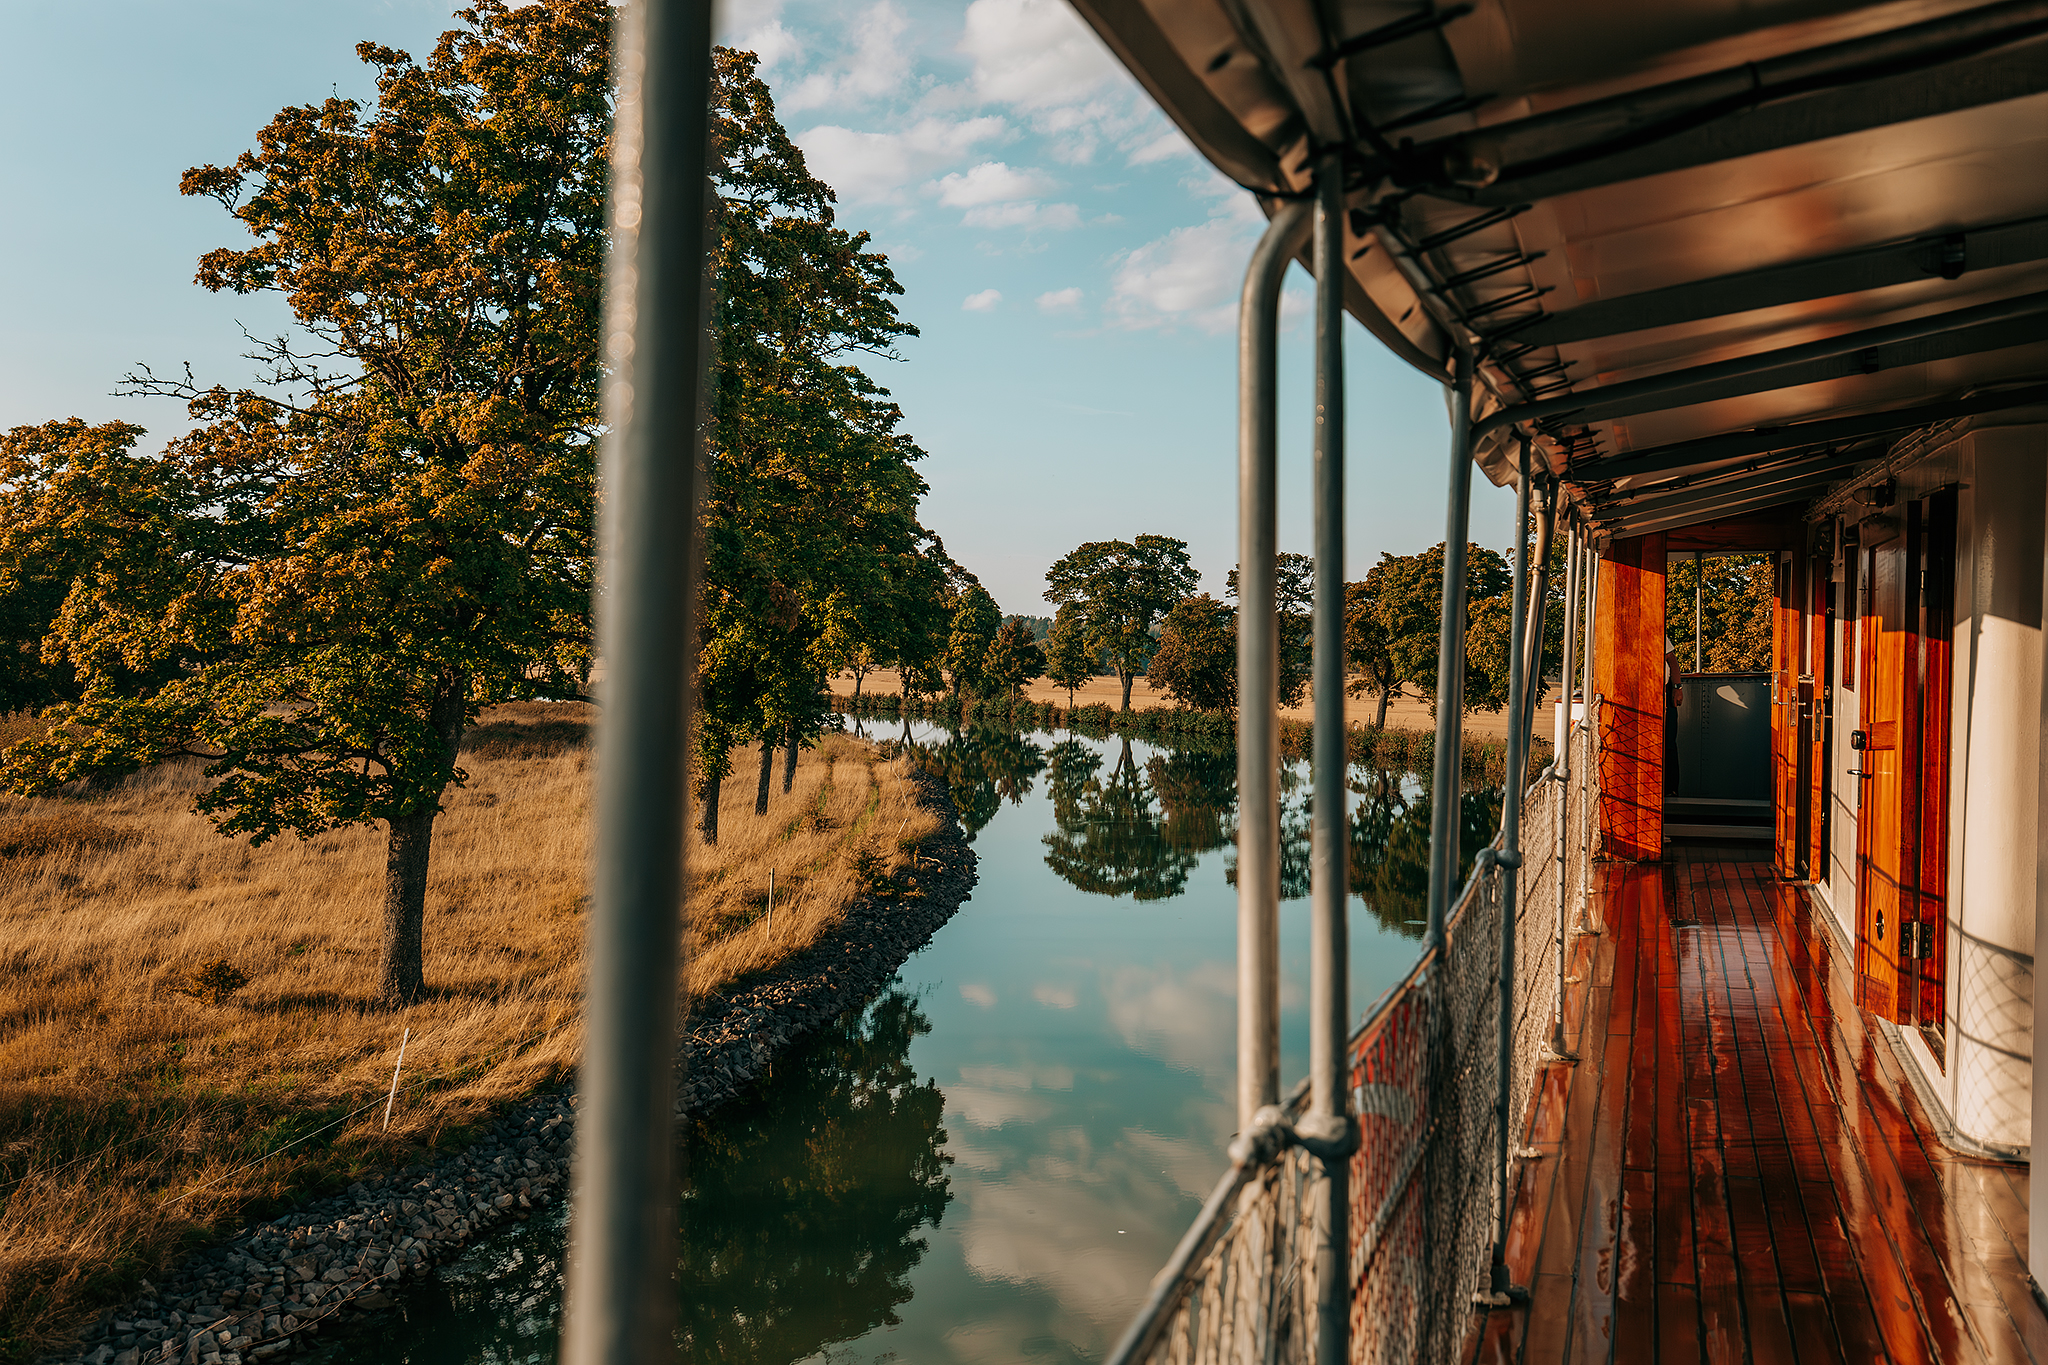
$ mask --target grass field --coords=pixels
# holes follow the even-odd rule
[[[468,785],[450,793],[436,828],[425,937],[426,996],[402,1015],[372,1006],[383,859],[381,830],[345,830],[257,847],[219,836],[189,805],[204,779],[198,763],[159,767],[104,791],[38,800],[0,795],[0,1354],[0,1360],[25,1360],[177,1254],[292,1200],[461,1142],[494,1105],[566,1075],[579,1050],[584,881],[590,781],[589,708],[521,703],[492,711],[464,742]],[[755,816],[751,762],[735,755],[748,780],[727,780],[715,850],[690,837],[692,902],[688,988],[702,994],[814,942],[870,878],[888,875],[937,824],[916,802],[905,772],[855,740],[831,734],[800,763],[792,792],[780,791],[781,760],[767,817]],[[192,980],[217,961],[249,979],[215,1004]],[[385,1129],[384,1103],[405,1029],[403,1086]],[[777,878],[772,934],[764,915],[769,867]]]

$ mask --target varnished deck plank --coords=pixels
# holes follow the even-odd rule
[[[1879,1361],[2048,1365],[2048,1320],[2033,1297],[2024,1259],[2026,1180],[2010,1166],[1964,1157],[1942,1146],[1879,1026],[1855,1008],[1847,954],[1818,920],[1803,891],[1778,885],[1767,865],[1701,858],[1658,866],[1606,867],[1592,920],[1608,930],[1574,945],[1566,1035],[1585,1061],[1541,1078],[1527,1136],[1546,1156],[1520,1165],[1508,1259],[1517,1281],[1532,1286],[1530,1307],[1477,1314],[1465,1359],[1495,1365],[1585,1361],[1830,1365]]]

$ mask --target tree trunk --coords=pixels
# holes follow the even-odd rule
[[[423,987],[423,937],[424,905],[435,811],[394,818],[390,822],[377,995],[382,1003],[394,1009],[412,1003]]]
[[[702,809],[700,824],[704,843],[708,846],[716,846],[718,838],[718,820],[722,777],[712,776],[704,783],[701,795]]]
[[[1379,695],[1378,707],[1374,726],[1374,730],[1383,730],[1392,694],[1391,690],[1382,690]]]
[[[459,673],[443,677],[428,718],[441,745],[439,780],[416,788],[415,813],[391,817],[388,821],[387,859],[377,991],[381,1003],[394,1008],[412,1003],[423,989],[423,942],[424,912],[433,830],[441,795],[453,777],[455,761],[466,715],[467,675]]]
[[[765,815],[768,809],[775,748],[775,739],[771,736],[762,741],[756,802],[756,815]]]
[[[1136,676],[1134,672],[1119,672],[1122,689],[1122,711],[1129,712],[1130,708],[1130,699],[1134,681]]]
[[[793,782],[798,763],[798,737],[793,723],[786,732],[786,756],[783,775],[782,790],[784,794],[789,794],[793,788]]]
[[[862,683],[865,674],[865,670],[854,670],[855,684],[853,695],[853,701],[858,702],[860,696]]]

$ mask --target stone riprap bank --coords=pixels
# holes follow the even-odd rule
[[[223,1245],[187,1257],[161,1287],[145,1282],[138,1298],[94,1321],[75,1352],[52,1360],[107,1365],[181,1362],[185,1365],[225,1365],[289,1355],[316,1337],[390,1308],[402,1284],[454,1259],[486,1231],[564,1197],[573,1149],[575,1100],[571,1087],[561,1087],[514,1104],[468,1149],[427,1166],[365,1179],[342,1194],[297,1207]],[[786,1046],[872,996],[956,911],[974,886],[977,865],[942,781],[918,774],[921,800],[941,817],[941,828],[923,844],[917,898],[863,897],[850,906],[842,923],[810,948],[738,989],[696,1004],[679,1055],[677,1118],[700,1116],[742,1093]]]

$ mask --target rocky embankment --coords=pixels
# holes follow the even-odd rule
[[[302,1205],[224,1244],[187,1257],[160,1286],[144,1281],[140,1297],[94,1321],[75,1353],[54,1359],[98,1365],[142,1365],[146,1362],[221,1365],[287,1356],[390,1307],[397,1286],[453,1259],[499,1223],[523,1219],[566,1195],[574,1143],[574,1087],[560,1087],[511,1106],[470,1148],[432,1164],[367,1179],[336,1196]],[[942,781],[920,775],[923,798],[945,823],[924,845],[915,898],[864,897],[851,907],[841,925],[817,944],[741,988],[695,1004],[679,1056],[677,1120],[700,1116],[741,1094],[786,1045],[872,996],[952,915],[976,882],[975,862]]]

